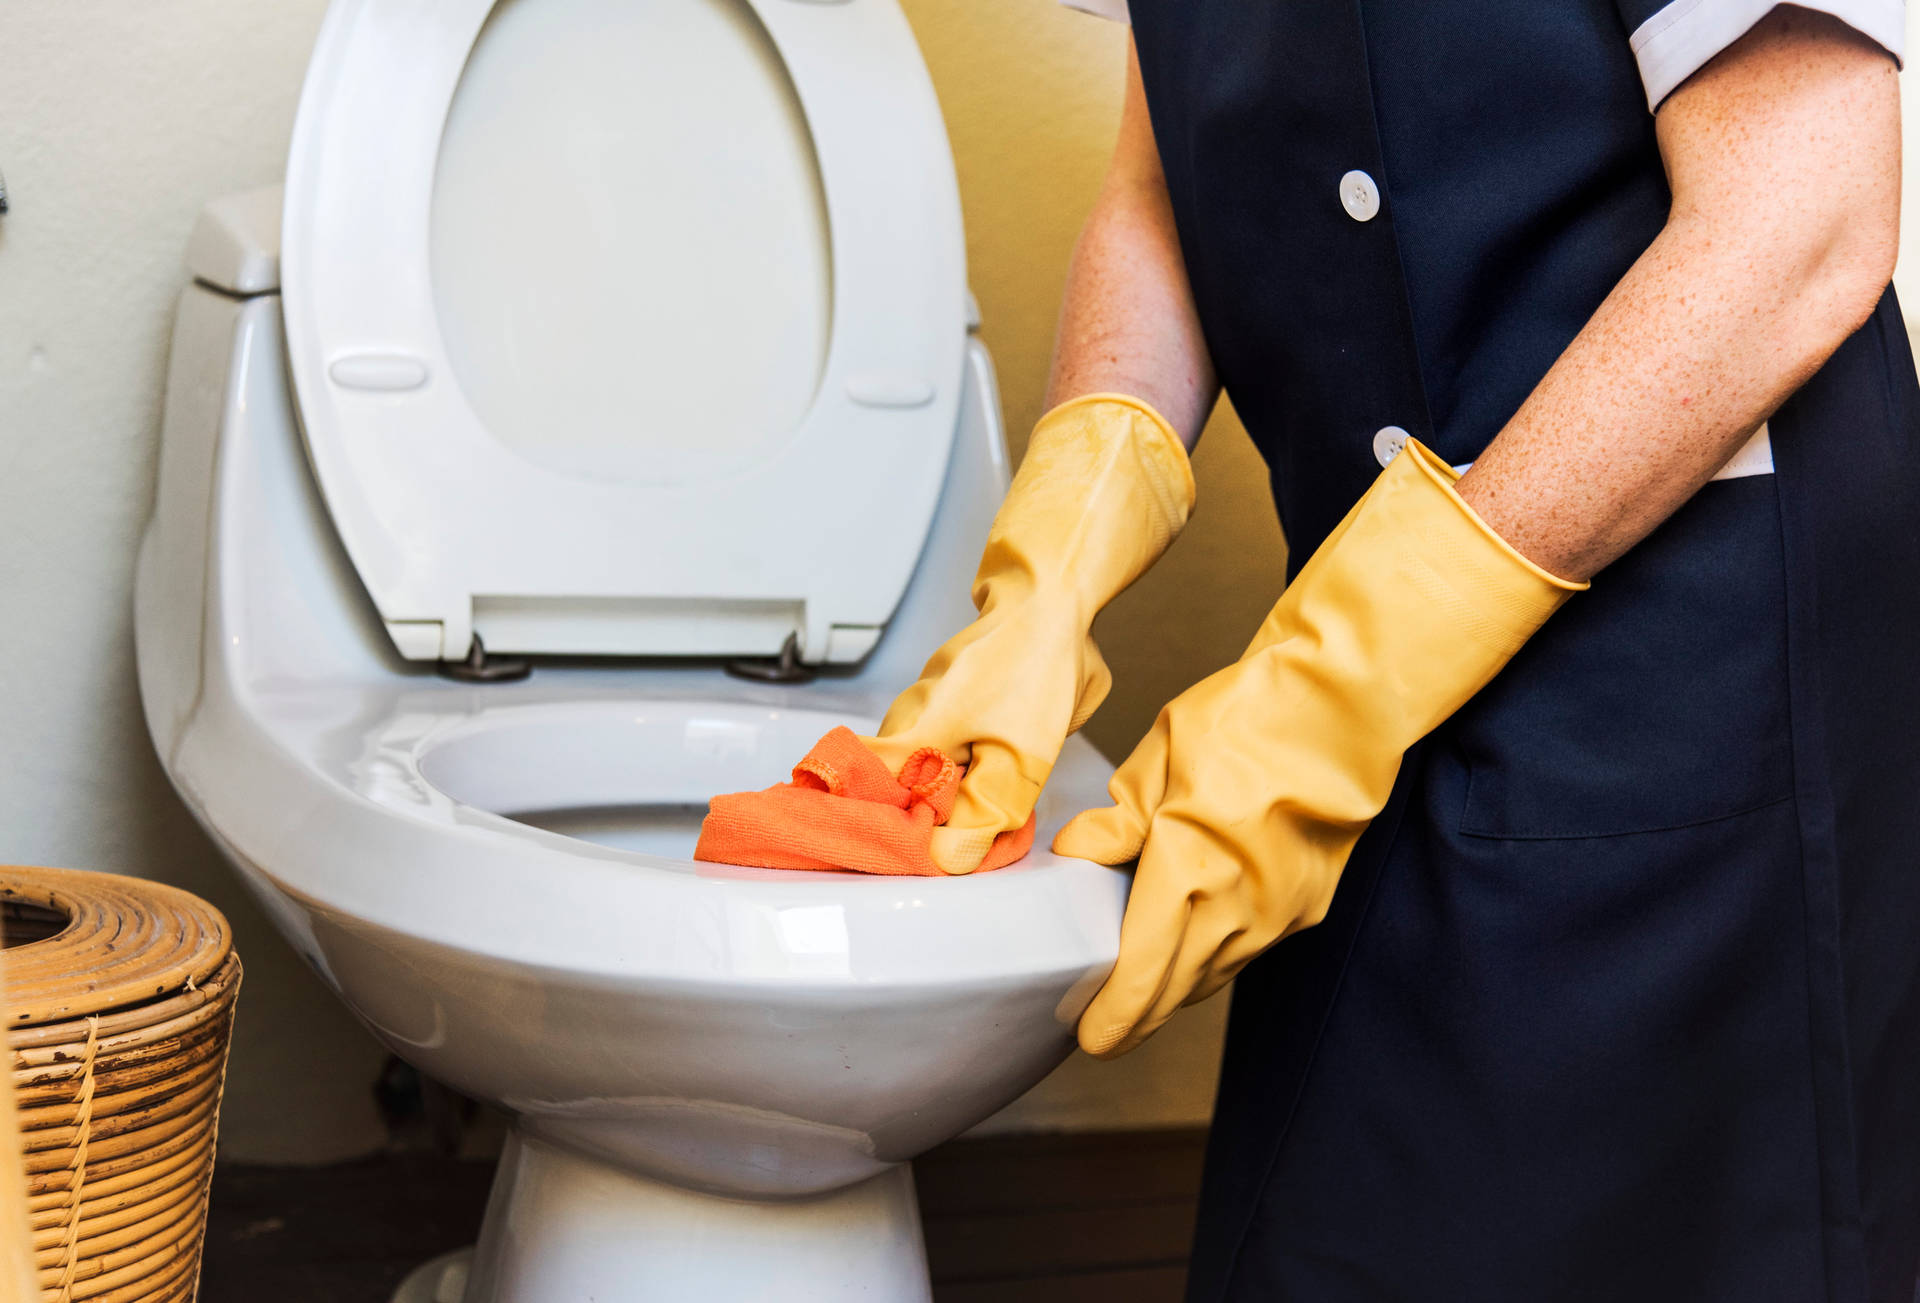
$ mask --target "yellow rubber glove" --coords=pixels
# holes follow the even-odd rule
[[[1458,474],[1418,442],[1410,441],[1289,585],[1242,658],[1174,699],[1109,784],[1115,806],[1082,812],[1053,841],[1056,853],[1116,865],[1139,858],[1113,971],[1079,1022],[1079,1042],[1089,1053],[1110,1058],[1138,1045],[1183,1006],[1213,994],[1274,941],[1322,920],[1354,844],[1387,800],[1405,752],[1477,693],[1572,592],[1588,586],[1560,580],[1528,561],[1497,536],[1452,489]]]
[[[1067,736],[1082,725],[1107,695],[1112,678],[1089,632],[1097,612],[1157,560],[1185,524],[1194,502],[1194,483],[1184,446],[1162,417],[1143,401],[1122,395],[1094,394],[1064,403],[1042,418],[992,527],[971,592],[980,617],[936,651],[913,686],[897,697],[869,745],[896,770],[919,747],[935,746],[968,766],[949,821],[933,833],[932,859],[950,874],[970,873],[979,866],[997,834],[1024,826]]]

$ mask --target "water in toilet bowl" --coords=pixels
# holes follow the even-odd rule
[[[528,826],[589,843],[676,860],[690,860],[713,793],[763,788],[790,778],[794,762],[820,734],[838,725],[870,730],[875,721],[821,710],[773,708],[723,700],[637,700],[628,698],[537,707],[505,707],[461,718],[423,738],[395,739],[405,750],[416,752],[420,777],[454,801]]]
[[[669,802],[657,804],[633,804],[522,811],[509,816],[519,823],[567,837],[626,851],[683,859],[691,857],[709,806],[704,802]]]

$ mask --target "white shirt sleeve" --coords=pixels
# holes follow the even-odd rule
[[[1125,23],[1129,21],[1127,0],[1060,0],[1068,7],[1109,19]]]
[[[1653,11],[1631,31],[1630,46],[1637,59],[1650,109],[1654,109],[1678,86],[1777,7],[1777,0],[1670,0],[1663,4],[1648,4],[1643,0],[1621,0],[1622,13]],[[1833,15],[1886,49],[1898,63],[1903,57],[1905,24],[1904,0],[1795,0],[1799,6]]]

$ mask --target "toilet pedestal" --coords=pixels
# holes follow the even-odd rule
[[[516,1133],[507,1141],[464,1292],[457,1291],[463,1262],[443,1259],[418,1270],[395,1297],[395,1303],[747,1303],[930,1303],[931,1293],[910,1167],[901,1165],[848,1188],[803,1200],[753,1202],[712,1196],[658,1182]]]

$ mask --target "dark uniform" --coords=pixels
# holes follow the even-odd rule
[[[1194,1303],[1391,1300],[1914,1303],[1920,1263],[1920,386],[1891,289],[1868,322],[1770,422],[1775,473],[1713,482],[1553,619],[1483,694],[1409,756],[1392,799],[1354,853],[1328,919],[1255,961],[1237,983],[1191,1278]],[[1201,323],[1218,373],[1268,463],[1295,570],[1379,474],[1376,446],[1411,432],[1456,465],[1479,455],[1662,227],[1671,201],[1648,107],[1767,8],[1724,0],[1133,0],[1131,14],[1151,115]],[[1827,7],[1897,49],[1900,5],[1863,0]]]

